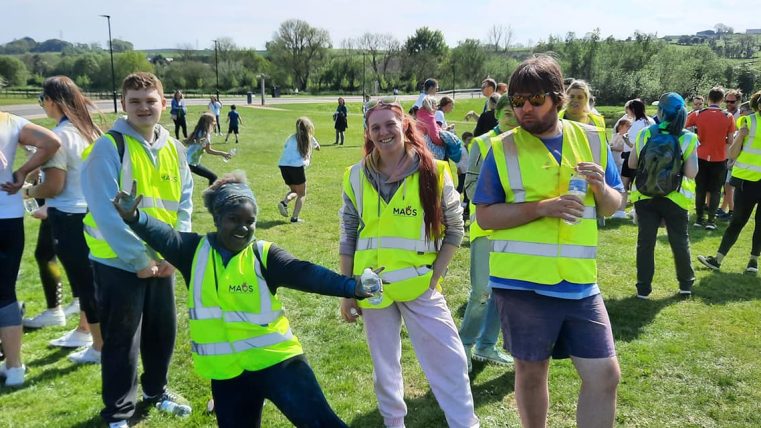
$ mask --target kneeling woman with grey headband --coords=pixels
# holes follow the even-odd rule
[[[275,291],[281,286],[323,295],[357,298],[369,297],[359,281],[333,272],[324,267],[300,260],[269,242],[255,240],[254,233],[258,209],[255,198],[242,172],[234,172],[219,179],[203,193],[204,204],[213,217],[216,230],[205,235],[177,232],[167,224],[139,212],[137,207],[143,197],[120,192],[114,200],[115,207],[133,231],[182,273],[189,287],[188,301],[191,347],[196,373],[210,380],[219,426],[260,426],[264,399],[268,399],[296,426],[346,427],[330,407],[305,357],[300,342],[293,334]]]

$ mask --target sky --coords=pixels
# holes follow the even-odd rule
[[[239,47],[262,50],[284,20],[297,18],[328,31],[334,46],[340,46],[343,40],[357,37],[366,32],[391,34],[402,42],[421,26],[441,30],[450,46],[469,38],[485,41],[490,28],[495,25],[512,27],[514,43],[534,44],[552,34],[562,36],[573,31],[580,37],[598,27],[603,37],[626,38],[636,31],[664,35],[691,34],[714,27],[718,22],[733,27],[736,32],[744,32],[748,28],[761,28],[761,22],[754,13],[739,13],[753,2],[734,0],[673,0],[668,2],[604,0],[579,1],[557,0],[512,1],[480,0],[234,0],[214,1],[185,0],[2,0],[0,44],[28,36],[39,42],[55,37],[71,42],[108,44],[107,20],[98,15],[111,15],[112,37],[133,42],[135,49],[163,49],[189,45],[201,49],[214,47],[212,40],[222,37],[231,37]]]

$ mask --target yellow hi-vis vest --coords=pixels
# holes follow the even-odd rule
[[[597,246],[597,228],[595,200],[590,188],[583,200],[585,208],[582,219],[576,225],[568,225],[559,218],[543,217],[514,228],[496,230],[489,237],[491,244],[489,263],[491,277],[527,281],[545,285],[555,285],[564,280],[573,283],[588,284],[597,282],[596,256]],[[560,165],[541,140],[519,127],[502,136],[502,141],[493,141],[492,149],[500,180],[505,192],[507,204],[541,201],[566,194],[575,166],[580,162],[596,162],[605,170],[607,165],[607,148],[603,129],[562,119],[563,131],[562,157]]]
[[[425,292],[429,286],[433,273],[432,266],[437,257],[439,243],[426,239],[423,207],[419,195],[419,171],[406,177],[389,202],[385,202],[366,177],[364,171],[364,167],[360,163],[347,168],[344,178],[344,191],[349,197],[359,214],[361,221],[354,258],[353,275],[359,275],[367,268],[385,267],[380,275],[383,280],[388,282],[384,287],[383,300],[377,305],[373,305],[367,300],[358,301],[361,308],[383,308],[389,306],[395,301],[407,301],[414,300]],[[443,190],[445,174],[450,174],[449,167],[444,161],[435,161],[438,174],[438,192],[440,201]]]
[[[591,122],[589,125],[595,126],[600,128],[605,129],[606,127],[605,121],[603,116],[591,112],[587,112],[587,116],[588,116]],[[560,119],[564,119],[566,114],[566,109],[562,109],[558,114]],[[571,119],[566,119],[569,120]]]
[[[224,266],[221,256],[211,246],[207,237],[203,237],[197,248],[193,261],[188,294],[188,303],[191,349],[196,372],[204,378],[220,380],[231,379],[246,371],[258,371],[303,353],[301,345],[291,330],[280,301],[270,290],[262,274],[262,267],[266,269],[267,257],[271,242],[257,241],[236,255]],[[261,264],[255,252],[259,254]]]
[[[119,180],[119,189],[127,191],[131,189],[133,179],[137,182],[137,194],[144,196],[138,207],[144,213],[174,227],[176,227],[182,191],[180,168],[180,162],[175,144],[168,140],[158,153],[158,160],[155,166],[146,150],[139,141],[128,135],[124,135],[125,151],[122,161]],[[91,213],[88,212],[83,221],[85,239],[92,255],[102,259],[117,258],[116,254],[111,248],[99,230]],[[116,142],[110,134],[103,135],[116,147]],[[95,144],[108,144],[105,140],[100,140]],[[83,158],[89,156],[90,151],[85,151]]]
[[[683,209],[688,210],[694,205],[695,195],[695,180],[683,176],[681,185],[679,191],[674,191],[665,196]],[[686,161],[691,154],[697,149],[698,140],[697,135],[691,132],[685,132],[678,138],[683,158]],[[638,157],[651,135],[649,127],[639,132],[635,141],[635,148]],[[641,200],[649,199],[652,197],[641,194],[637,189],[634,181],[632,181],[632,189],[630,199],[634,202]]]
[[[476,215],[476,208],[472,201],[469,201],[470,222],[469,231],[469,238],[470,242],[480,237],[488,236],[493,231],[483,229],[478,225]],[[483,159],[485,158],[492,144],[492,140],[497,137],[497,133],[492,129],[487,133],[473,139],[471,144],[476,143],[479,148],[479,156]]]
[[[761,120],[761,113],[756,112],[751,115],[745,116],[738,119],[738,127],[743,126],[743,122],[747,122],[749,133],[744,139],[742,150],[738,156],[732,170],[732,176],[744,180],[754,182],[761,180],[761,132],[759,132],[759,123]]]

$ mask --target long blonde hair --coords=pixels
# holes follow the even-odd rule
[[[303,159],[308,159],[311,155],[312,146],[311,141],[314,134],[314,126],[312,122],[309,118],[304,116],[305,117],[299,117],[296,121],[296,137],[298,150]]]
[[[89,109],[97,110],[96,106],[91,100],[84,96],[78,86],[69,77],[60,75],[49,77],[42,84],[43,96],[55,104],[63,114],[90,143],[94,141],[102,135],[102,131],[96,126],[91,117]]]

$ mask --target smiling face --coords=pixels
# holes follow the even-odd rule
[[[240,252],[250,244],[254,237],[256,217],[255,208],[249,201],[245,201],[221,214],[219,218],[215,220],[217,228],[217,236],[219,244],[229,251],[236,253]]]
[[[152,132],[153,128],[160,120],[162,110],[166,107],[166,100],[162,94],[155,88],[146,88],[142,89],[128,89],[122,98],[122,108],[127,114],[127,119],[131,126],[141,133]]]
[[[388,108],[384,108],[373,112],[368,118],[368,123],[367,134],[369,139],[382,156],[396,154],[404,149],[403,122],[394,111]]]

